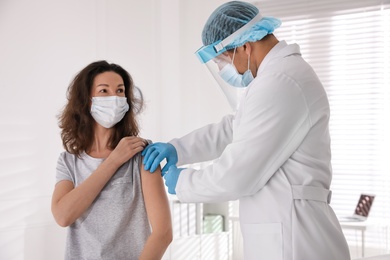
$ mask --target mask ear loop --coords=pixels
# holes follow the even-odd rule
[[[249,71],[250,61],[250,53],[248,56],[248,69]]]
[[[236,48],[235,46],[234,51],[231,64],[234,65],[234,60],[236,52],[236,50],[237,46]]]

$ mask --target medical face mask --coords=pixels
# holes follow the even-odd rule
[[[109,96],[106,97],[92,97],[91,115],[95,120],[98,123],[102,126],[106,128],[111,128],[121,120],[122,120],[125,114],[129,110],[129,106],[127,102],[127,97]]]
[[[233,64],[236,48],[234,51],[232,62],[225,65],[219,73],[222,79],[223,79],[229,84],[235,87],[241,88],[246,87],[251,83],[254,78],[252,73],[250,69],[249,70],[250,58],[250,54],[248,57],[248,70],[243,74],[242,75],[238,73],[238,72]]]

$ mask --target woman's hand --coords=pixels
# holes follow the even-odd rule
[[[148,143],[146,140],[139,137],[131,136],[126,137],[122,138],[116,147],[110,154],[107,159],[108,160],[113,161],[111,162],[117,164],[118,168],[124,163],[130,159],[136,154],[140,152],[145,148]]]

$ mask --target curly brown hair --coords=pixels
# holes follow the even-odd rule
[[[129,109],[126,113],[123,119],[114,126],[114,132],[109,141],[109,148],[114,149],[121,139],[126,136],[138,136],[139,132],[138,124],[135,117],[143,109],[143,102],[142,93],[138,88],[134,86],[133,80],[129,73],[120,66],[112,63],[111,64],[104,60],[91,63],[79,72],[72,81],[67,90],[67,103],[61,112],[58,116],[59,124],[61,131],[62,142],[65,150],[72,154],[79,156],[83,152],[87,151],[92,147],[94,132],[94,120],[90,113],[91,101],[91,91],[95,77],[99,74],[106,72],[114,72],[120,75],[123,80],[125,88],[125,94],[129,105]],[[138,97],[135,97],[134,91],[138,91]]]

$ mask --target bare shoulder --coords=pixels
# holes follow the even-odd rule
[[[140,161],[140,169],[142,182],[145,182],[145,184],[152,185],[163,185],[163,179],[161,173],[161,169],[159,166],[153,173],[148,170],[145,170],[144,166]]]

